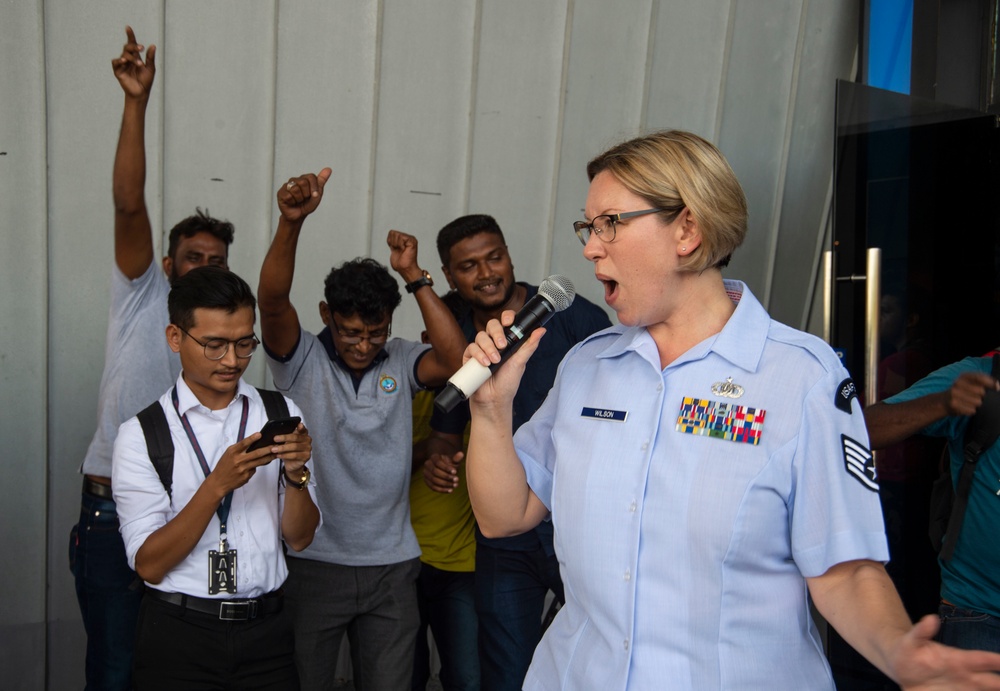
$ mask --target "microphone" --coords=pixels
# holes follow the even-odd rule
[[[566,309],[572,302],[575,296],[575,290],[572,283],[566,276],[552,275],[542,282],[535,296],[528,300],[516,315],[513,323],[505,331],[507,347],[500,351],[501,361],[486,367],[473,358],[467,361],[448,381],[445,387],[435,398],[435,405],[443,412],[449,412],[460,402],[468,399],[528,338],[533,331],[542,326],[557,312]]]

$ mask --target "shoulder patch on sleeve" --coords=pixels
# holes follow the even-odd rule
[[[874,458],[870,450],[857,441],[845,435],[841,435],[844,461],[847,472],[855,477],[863,486],[872,491],[878,491],[878,488]]]
[[[853,413],[852,412],[851,400],[858,398],[857,390],[856,386],[851,378],[846,378],[837,386],[835,394],[835,404],[837,408],[849,414]]]

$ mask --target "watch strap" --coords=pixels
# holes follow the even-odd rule
[[[433,280],[428,272],[425,270],[420,278],[406,284],[405,289],[408,293],[412,294],[417,290],[425,286],[433,286]]]

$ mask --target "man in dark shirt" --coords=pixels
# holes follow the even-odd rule
[[[553,546],[552,525],[546,521],[534,530],[518,536],[495,539],[486,538],[477,530],[475,591],[482,690],[519,690],[541,634],[544,599],[550,589],[561,602],[564,596]],[[465,312],[457,315],[459,324],[470,343],[490,319],[498,319],[503,310],[519,310],[537,291],[537,286],[515,281],[511,259],[501,229],[491,216],[478,214],[457,218],[439,231],[437,242],[443,272],[451,288],[469,304]],[[513,405],[513,430],[528,420],[544,400],[554,380],[559,363],[568,350],[588,336],[612,324],[604,310],[578,295],[569,308],[554,315],[546,325],[546,334],[528,364]],[[443,448],[461,448],[461,437],[470,414],[467,403],[446,414],[436,411],[431,421],[432,435],[441,441]],[[458,484],[457,466],[463,454],[436,453],[430,457],[424,474],[432,488],[447,492]]]

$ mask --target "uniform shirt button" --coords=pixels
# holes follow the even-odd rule
[[[629,512],[631,513],[635,513],[637,509],[637,502],[634,500],[630,503],[629,508]]]
[[[630,581],[631,575],[630,570],[626,569],[623,575],[623,579],[627,582],[628,581]]]
[[[657,391],[660,392],[663,390],[663,386],[662,382],[660,383],[659,383],[657,387]]]
[[[623,646],[625,651],[628,651],[629,649],[629,639],[625,639],[623,642]]]
[[[649,445],[649,444],[648,440],[642,443],[641,449],[644,451],[648,449]]]

